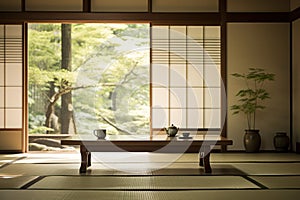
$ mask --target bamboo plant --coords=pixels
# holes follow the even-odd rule
[[[266,107],[261,103],[265,100],[270,98],[270,94],[266,90],[264,87],[267,81],[274,81],[275,74],[270,73],[266,73],[264,69],[258,68],[249,68],[249,71],[246,73],[235,73],[230,75],[240,79],[243,79],[245,83],[245,88],[238,91],[236,95],[238,99],[238,103],[231,106],[231,110],[233,110],[233,114],[243,113],[246,115],[248,130],[256,130],[256,115],[258,109],[263,109]]]

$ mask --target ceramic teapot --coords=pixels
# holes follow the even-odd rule
[[[175,137],[179,129],[179,126],[178,128],[172,124],[172,125],[167,128],[165,128],[166,132],[167,135],[171,137]]]

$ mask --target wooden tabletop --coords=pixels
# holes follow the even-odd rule
[[[222,137],[218,135],[192,135],[188,138],[185,138],[180,135],[173,137],[169,137],[166,135],[152,135],[154,136],[146,135],[109,135],[104,139],[98,140],[95,136],[91,135],[80,135],[74,137],[70,139],[65,139],[61,140],[61,145],[96,145],[108,143],[112,143],[116,145],[153,145],[151,144],[160,145],[158,144],[165,145],[171,143],[190,143],[200,145],[204,143],[214,145],[232,145],[232,140]]]

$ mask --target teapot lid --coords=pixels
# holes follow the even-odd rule
[[[172,124],[171,125],[169,128],[178,128]]]

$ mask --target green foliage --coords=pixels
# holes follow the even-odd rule
[[[53,129],[43,126],[44,120],[45,122],[45,117],[44,115],[34,114],[30,113],[29,116],[29,134],[42,134],[46,132],[47,131],[54,131]]]
[[[118,134],[127,133],[139,133],[144,134],[149,132],[149,67],[144,63],[149,61],[148,53],[137,52],[126,52],[126,45],[132,48],[145,47],[149,47],[149,30],[146,24],[72,24],[72,71],[61,70],[61,24],[29,24],[28,38],[29,92],[29,125],[30,133],[42,133],[50,130],[44,126],[45,114],[45,110],[53,93],[67,86],[74,87],[82,87],[83,89],[72,91],[73,105],[75,116],[76,128],[79,133],[89,133],[94,129],[100,126],[108,129],[110,133]],[[55,104],[56,114],[59,118],[60,101]],[[40,103],[44,104],[40,106],[35,106]],[[116,106],[112,107],[115,101]]]
[[[266,107],[261,103],[265,100],[270,98],[270,94],[264,88],[266,81],[274,81],[275,74],[270,73],[266,73],[264,69],[256,68],[249,68],[249,72],[245,74],[235,73],[231,75],[235,77],[244,80],[246,87],[245,89],[242,89],[237,92],[236,96],[238,99],[239,104],[232,105],[230,110],[233,110],[233,114],[243,113],[247,116],[247,121],[248,129],[255,129],[256,121],[256,111],[259,109],[263,109]]]

